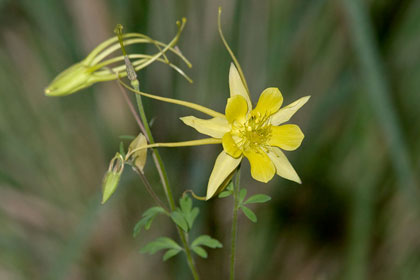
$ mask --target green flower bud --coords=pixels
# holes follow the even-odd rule
[[[117,153],[111,161],[109,167],[109,168],[104,177],[102,185],[103,193],[102,202],[100,203],[104,204],[111,196],[115,191],[117,187],[120,180],[121,175],[123,171],[124,165],[124,160],[122,156],[118,153]]]
[[[146,67],[152,63],[158,61],[166,64],[177,71],[188,80],[190,80],[188,76],[180,69],[169,61],[165,54],[168,50],[179,57],[191,68],[191,64],[188,61],[175,46],[183,29],[185,24],[185,19],[178,27],[178,32],[174,38],[169,44],[165,44],[140,33],[129,33],[122,35],[120,30],[120,34],[105,41],[96,47],[85,59],[80,62],[75,64],[58,75],[45,90],[46,96],[65,96],[88,87],[97,82],[109,81],[124,77],[128,75],[132,78],[136,76],[135,72]],[[137,44],[152,44],[157,48],[158,52],[152,55],[142,54],[133,54],[110,57],[113,53],[120,51],[120,44],[127,46]],[[126,62],[132,60],[128,72],[127,74]]]

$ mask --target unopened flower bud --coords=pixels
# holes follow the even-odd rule
[[[133,160],[134,165],[141,171],[143,171],[143,169],[146,163],[147,157],[147,149],[141,149],[141,147],[143,147],[147,145],[147,141],[145,136],[141,133],[131,142],[128,149],[128,153],[129,155],[132,151],[132,155],[131,157]]]
[[[124,160],[122,156],[118,153],[117,153],[111,161],[109,167],[109,168],[104,177],[102,186],[103,192],[102,202],[100,203],[104,204],[111,196],[115,191],[117,187],[120,180],[121,175],[123,171],[124,165]]]

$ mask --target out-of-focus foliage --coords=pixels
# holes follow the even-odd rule
[[[287,154],[303,181],[301,187],[278,177],[267,185],[256,182],[243,172],[242,184],[250,194],[268,193],[273,199],[263,204],[246,205],[259,216],[256,224],[249,222],[244,215],[240,216],[237,279],[416,279],[420,277],[420,231],[418,199],[418,177],[420,166],[420,2],[415,0],[343,0],[339,1],[315,0],[221,1],[225,34],[244,69],[254,102],[264,87],[280,87],[286,104],[302,96],[311,95],[311,101],[292,119],[306,133],[303,145],[297,152]],[[0,279],[188,279],[190,274],[183,258],[177,255],[162,264],[159,253],[152,256],[140,254],[138,250],[157,236],[176,237],[176,232],[167,222],[157,218],[151,228],[133,239],[131,230],[146,209],[155,206],[137,177],[127,168],[127,176],[120,181],[119,190],[103,207],[100,203],[102,178],[109,160],[119,150],[119,135],[138,135],[138,130],[115,83],[100,84],[68,97],[46,98],[42,90],[61,71],[85,57],[97,44],[112,36],[115,23],[123,23],[127,32],[139,32],[168,43],[176,31],[174,22],[184,16],[189,19],[179,43],[184,55],[191,60],[194,69],[187,72],[195,82],[191,85],[175,72],[164,65],[154,65],[138,73],[142,88],[164,96],[193,101],[222,111],[228,92],[228,74],[230,59],[217,34],[217,1],[123,0],[0,0]],[[208,251],[207,259],[196,258],[203,279],[226,279],[228,266],[231,208],[231,197],[196,203],[201,212],[194,227],[224,243],[224,248]],[[187,188],[203,196],[211,168],[221,147],[161,149],[177,198]],[[186,135],[199,135],[176,119],[189,113],[187,109],[146,100],[147,115],[154,119],[152,129],[157,141],[182,141]],[[163,196],[156,171],[150,163],[144,170],[157,192]],[[192,241],[197,237],[193,228],[190,234]],[[130,52],[148,50],[129,48]]]

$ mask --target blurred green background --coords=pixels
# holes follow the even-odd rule
[[[203,1],[185,0],[0,0],[0,279],[191,279],[185,260],[180,256],[163,263],[159,253],[153,256],[143,255],[137,251],[147,242],[161,235],[177,238],[174,227],[163,217],[157,219],[151,230],[133,240],[132,228],[145,209],[154,206],[140,180],[127,167],[118,191],[104,207],[100,205],[101,181],[108,162],[118,149],[121,135],[136,135],[139,131],[114,81],[100,84],[68,97],[50,98],[44,96],[43,89],[61,71],[84,58],[96,45],[111,36],[116,23],[123,23],[126,32],[140,32],[167,43],[176,33],[175,21],[184,16],[189,19],[178,46],[193,64],[192,70],[183,67],[195,82],[191,85],[165,65],[155,64],[140,72],[139,77],[145,91],[196,102],[223,112],[228,92],[228,72],[230,59],[217,33],[217,6],[223,5],[222,21],[225,34],[242,66],[255,102],[263,89],[270,86],[279,87],[287,104],[305,95],[312,95],[311,100],[293,117],[292,122],[300,125],[306,136],[302,145],[297,151],[287,154],[303,181],[301,186],[276,176],[268,185],[250,179],[248,162],[243,165],[242,184],[251,193],[266,193],[273,197],[271,202],[253,208],[259,217],[257,225],[240,216],[237,279],[420,279],[420,237],[418,181],[420,166],[420,0],[388,0],[284,0]],[[196,259],[202,279],[227,279],[232,203],[230,199],[215,199],[205,203],[195,201],[201,212],[193,234],[208,233],[223,242],[224,249],[210,250],[208,260]],[[187,188],[203,195],[211,169],[221,146],[161,150],[177,198]],[[146,109],[150,119],[154,118],[152,130],[157,141],[179,141],[199,138],[199,134],[176,119],[196,112],[146,99]],[[158,193],[163,197],[157,174],[151,160],[145,171]],[[131,50],[154,52],[150,47]]]

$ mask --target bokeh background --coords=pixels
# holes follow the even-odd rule
[[[287,104],[305,95],[312,95],[311,99],[292,119],[307,135],[300,149],[287,154],[304,182],[301,186],[277,177],[266,185],[250,179],[248,162],[243,166],[242,185],[251,193],[266,193],[274,198],[268,204],[252,206],[259,218],[257,225],[240,216],[237,279],[420,279],[420,212],[418,175],[420,170],[420,0],[310,0],[250,0],[236,1],[152,0],[0,0],[0,279],[191,279],[186,263],[181,255],[163,263],[159,253],[153,256],[139,254],[139,249],[158,236],[177,237],[174,227],[163,217],[157,218],[151,229],[134,239],[131,231],[144,210],[154,205],[139,179],[127,168],[117,192],[104,207],[100,205],[102,177],[109,161],[119,148],[119,135],[136,135],[139,131],[114,81],[99,84],[68,97],[50,98],[44,96],[43,90],[58,73],[82,59],[99,43],[112,36],[115,23],[123,23],[126,32],[141,32],[168,43],[176,32],[175,21],[184,16],[189,19],[178,45],[194,66],[190,70],[172,57],[195,81],[192,85],[165,65],[154,64],[139,73],[142,89],[166,96],[184,99],[223,111],[228,93],[228,72],[230,59],[217,33],[217,6],[223,5],[222,21],[225,34],[242,66],[255,102],[263,89],[270,86],[279,87]],[[202,279],[227,279],[232,201],[228,198],[195,203],[201,210],[192,236],[202,233],[211,234],[225,245],[224,249],[210,250],[208,260],[197,259]],[[209,174],[221,146],[161,150],[177,198],[187,188],[204,195]],[[183,108],[146,99],[146,108],[149,118],[154,120],[152,129],[157,141],[179,141],[199,138],[199,134],[181,123],[179,117],[196,113]],[[150,161],[145,172],[159,195],[163,196],[156,171]],[[139,48],[130,51],[155,52],[150,48]]]

